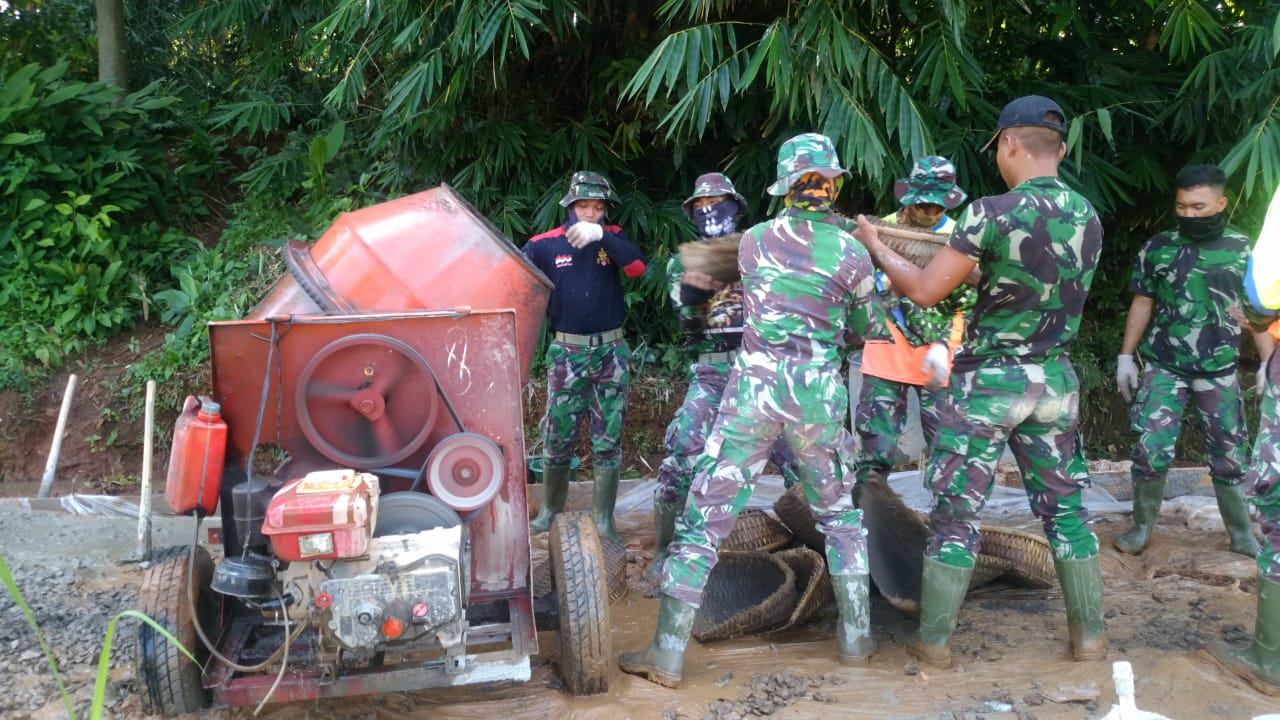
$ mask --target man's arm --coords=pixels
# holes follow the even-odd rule
[[[1261,367],[1265,367],[1270,357],[1276,346],[1276,342],[1268,332],[1253,332],[1252,335],[1259,354]]]
[[[857,229],[853,234],[867,249],[876,263],[893,282],[898,292],[922,307],[931,307],[946,297],[967,278],[976,266],[976,262],[950,247],[942,247],[926,268],[920,269],[880,241],[877,228],[863,215],[858,215]]]
[[[1150,322],[1154,304],[1154,298],[1135,293],[1128,312],[1120,355],[1133,355]]]

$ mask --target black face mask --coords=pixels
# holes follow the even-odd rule
[[[1193,242],[1201,242],[1217,240],[1221,237],[1225,229],[1225,212],[1220,212],[1214,215],[1203,217],[1178,217],[1178,229],[1181,236]]]

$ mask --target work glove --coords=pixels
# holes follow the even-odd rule
[[[1134,393],[1140,385],[1140,374],[1135,364],[1134,356],[1122,354],[1117,356],[1116,382],[1119,391],[1126,402],[1132,402]]]
[[[573,247],[581,249],[593,242],[599,241],[603,236],[603,227],[599,224],[580,221],[571,226],[567,231],[566,235],[568,241]]]
[[[934,343],[928,349],[920,369],[922,373],[929,373],[930,377],[926,384],[926,388],[932,391],[940,389],[949,376],[951,353],[949,347],[944,343]]]

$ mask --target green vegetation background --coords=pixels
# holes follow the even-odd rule
[[[1071,116],[1064,176],[1091,199],[1103,216],[1108,238],[1074,357],[1086,390],[1082,409],[1086,443],[1093,454],[1123,455],[1131,442],[1125,409],[1110,380],[1129,297],[1126,285],[1134,253],[1146,237],[1172,223],[1172,177],[1189,162],[1220,162],[1230,175],[1231,225],[1254,234],[1280,173],[1280,3],[1179,0],[1066,1],[718,0],[322,0],[129,0],[125,5],[128,89],[99,84],[94,4],[88,0],[18,0],[0,6],[0,388],[29,392],[67,361],[148,318],[169,327],[163,348],[131,368],[132,380],[164,380],[161,402],[173,407],[202,375],[208,355],[205,322],[241,317],[281,272],[277,250],[286,239],[316,239],[339,213],[447,182],[517,242],[560,221],[559,198],[572,171],[586,167],[611,176],[622,200],[612,214],[650,257],[651,271],[628,288],[629,328],[647,373],[680,374],[683,364],[663,288],[665,260],[692,232],[678,209],[696,174],[726,170],[749,200],[751,220],[765,218],[775,149],[788,135],[816,129],[833,137],[853,175],[840,201],[847,212],[883,212],[893,207],[892,184],[917,156],[937,152],[953,159],[972,198],[1004,189],[994,165],[979,149],[1005,100],[1030,92],[1053,96]],[[140,397],[124,392],[125,405],[103,413],[138,413]],[[1193,432],[1183,439],[1183,457],[1195,459],[1198,440]]]

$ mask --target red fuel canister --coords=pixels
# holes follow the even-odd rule
[[[188,397],[176,422],[165,488],[165,499],[175,513],[186,514],[199,509],[201,515],[212,514],[217,508],[225,456],[227,426],[220,416],[221,406],[212,399]]]

